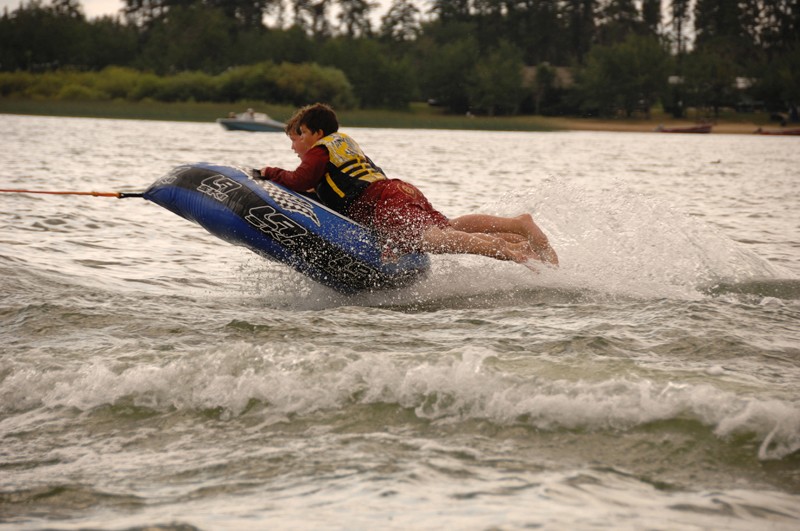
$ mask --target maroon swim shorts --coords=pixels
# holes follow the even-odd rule
[[[437,210],[436,211],[418,188],[397,178],[373,182],[350,208],[350,215],[355,221],[374,229],[390,245],[403,252],[419,251],[423,231],[432,226],[444,228],[449,226],[449,220]]]

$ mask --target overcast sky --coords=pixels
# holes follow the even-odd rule
[[[81,4],[87,17],[92,18],[103,15],[116,15],[123,6],[123,0],[82,0]],[[20,0],[0,0],[0,11],[7,7],[9,12],[16,10],[20,4]],[[49,0],[42,3],[49,5]],[[25,0],[26,5],[29,0]]]
[[[101,15],[111,14],[112,15],[117,14],[122,8],[125,3],[121,0],[82,0],[81,4],[83,5],[85,13],[90,19]]]
[[[81,0],[80,2],[87,17],[91,19],[103,15],[118,15],[124,4],[123,0]],[[0,14],[7,7],[9,12],[16,10],[19,7],[21,0],[0,0]],[[378,19],[383,15],[390,4],[392,0],[377,0],[379,6],[375,11]],[[51,0],[44,0],[44,5],[49,5]],[[24,0],[25,4],[29,3],[29,0]]]

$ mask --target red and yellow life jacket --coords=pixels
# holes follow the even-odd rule
[[[373,182],[386,179],[386,175],[364,153],[354,139],[345,134],[337,132],[320,139],[314,146],[323,146],[327,149],[329,156],[329,162],[326,167],[326,173],[316,188],[317,193],[324,204],[337,211],[346,214],[350,206],[364,191]]]

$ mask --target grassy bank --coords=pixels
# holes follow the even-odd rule
[[[151,101],[133,102],[117,100],[109,101],[30,100],[9,98],[1,98],[0,103],[0,113],[13,114],[105,118],[205,122],[213,122],[218,118],[227,116],[230,111],[241,112],[250,107],[260,112],[266,112],[275,119],[285,120],[295,111],[294,107],[245,101],[233,104],[181,102],[169,103]],[[560,129],[556,124],[547,122],[537,117],[474,117],[445,115],[440,109],[432,108],[424,104],[415,104],[407,111],[369,110],[337,111],[341,124],[354,127],[458,129],[491,130],[548,131]]]
[[[170,103],[151,101],[132,102],[119,100],[107,101],[34,100],[10,98],[0,98],[0,113],[32,115],[101,118],[204,122],[212,122],[217,118],[227,116],[230,111],[241,112],[249,106],[270,114],[277,119],[284,119],[294,110],[290,107],[268,106],[247,101],[236,105],[228,104],[182,102]]]
[[[345,126],[358,127],[526,131],[553,131],[576,130],[651,132],[659,124],[671,126],[692,124],[692,120],[674,120],[669,115],[655,114],[649,119],[627,119],[560,118],[531,116],[499,117],[475,117],[448,115],[423,103],[412,104],[408,111],[372,110],[339,111],[340,122]],[[181,102],[169,103],[150,101],[133,102],[120,100],[104,101],[33,100],[9,98],[0,98],[0,114],[12,114],[175,121],[214,122],[217,118],[227,116],[230,111],[240,112],[249,107],[268,114],[279,120],[286,120],[296,109],[289,106],[244,101],[233,104]],[[757,113],[742,115],[732,113],[724,116],[715,122],[714,133],[750,134],[758,127],[770,126],[767,115]]]

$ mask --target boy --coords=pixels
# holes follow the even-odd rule
[[[401,180],[388,178],[364,153],[352,138],[338,131],[338,119],[332,107],[319,103],[299,109],[287,123],[286,132],[292,143],[292,148],[302,161],[294,171],[265,166],[260,172],[263,177],[298,192],[315,191],[321,202],[330,208],[376,231],[387,244],[403,252],[455,253],[474,254],[523,263],[533,259],[557,265],[558,259],[547,238],[528,214],[510,218],[480,214],[467,215],[450,220],[433,208],[421,192],[414,186]]]

